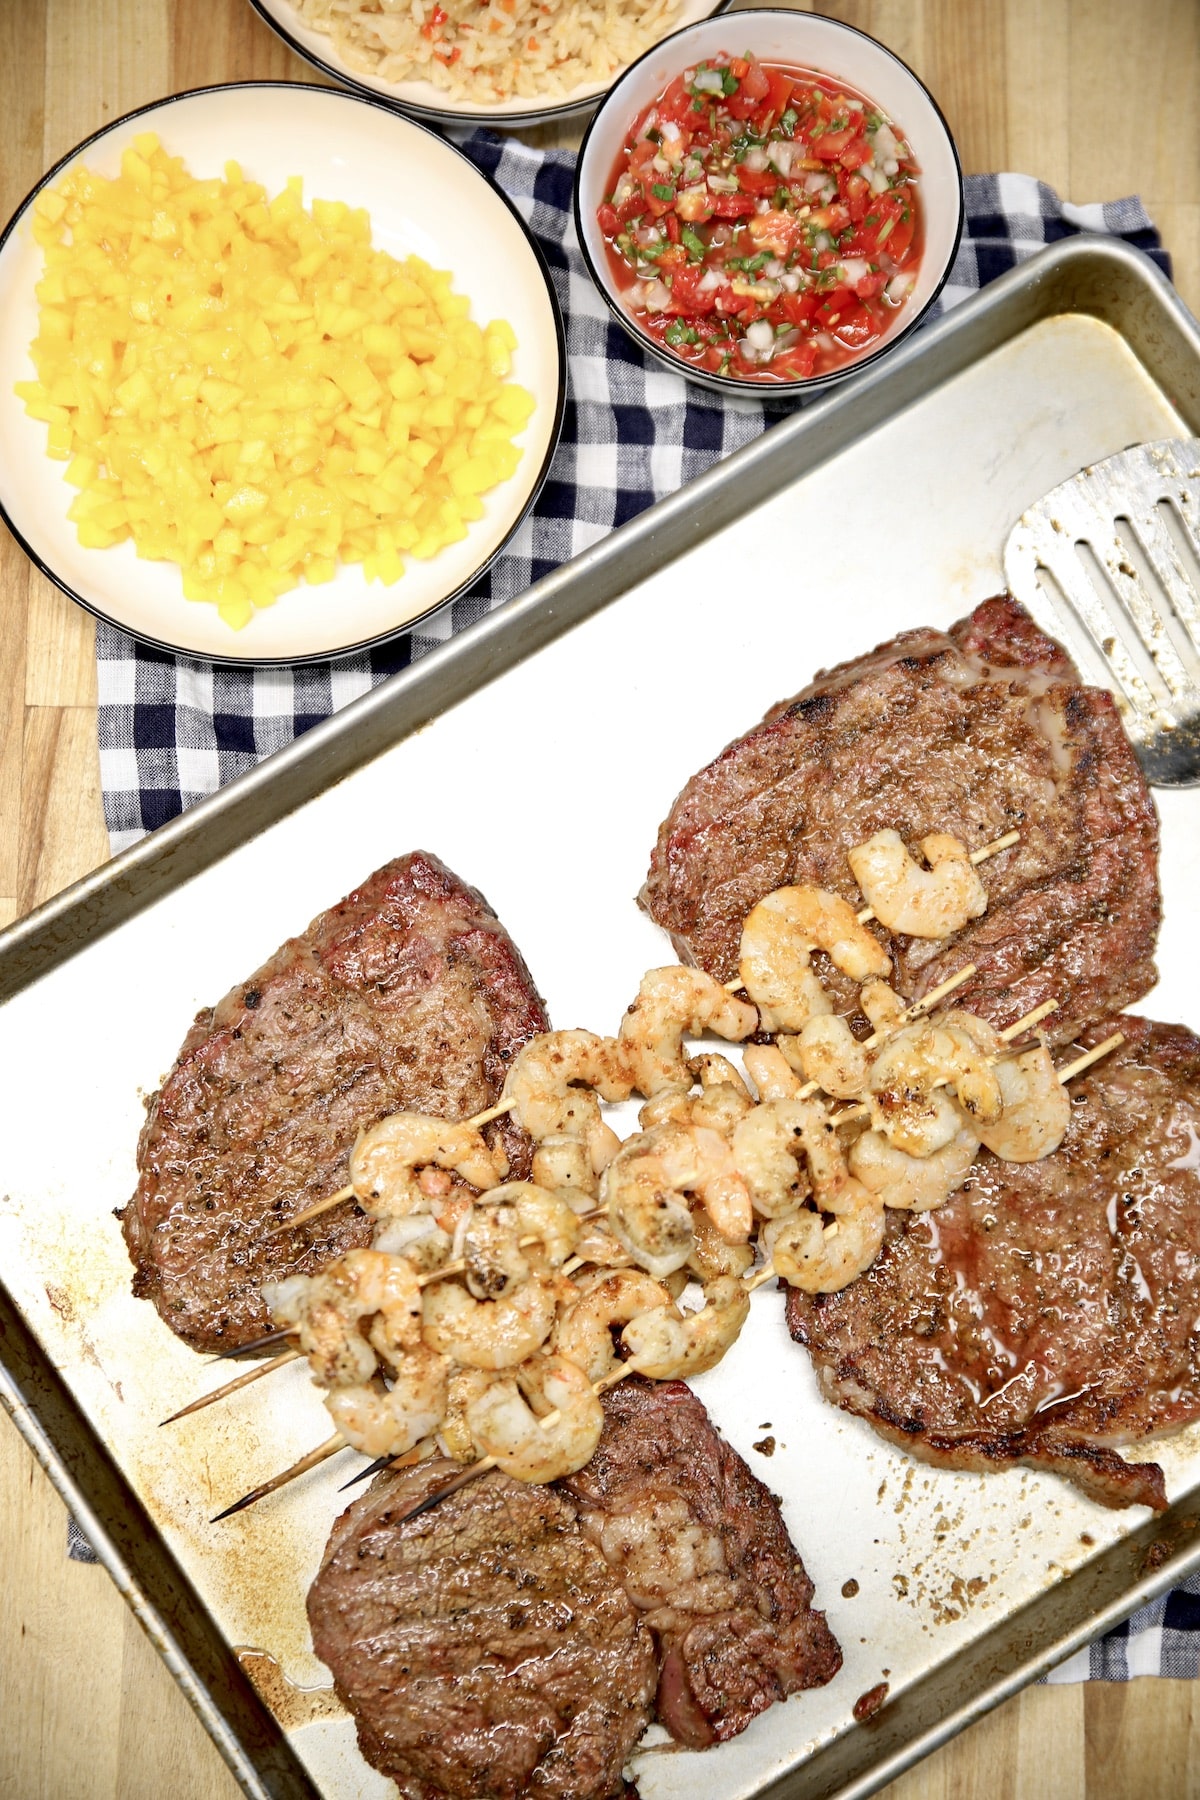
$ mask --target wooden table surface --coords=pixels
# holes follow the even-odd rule
[[[913,66],[940,100],[969,171],[1016,169],[1034,173],[1077,202],[1140,192],[1175,258],[1178,287],[1200,313],[1200,8],[1194,0],[839,0],[816,7],[875,34]],[[0,1583],[0,1800],[235,1800],[234,1780],[102,1570],[66,1560],[64,1509],[8,1421],[0,1418],[0,1509],[4,1578]],[[0,0],[0,219],[5,218],[48,165],[90,132],[138,105],[183,89],[237,78],[316,79],[263,25],[244,0]],[[44,580],[0,530],[0,925],[20,915],[107,858],[95,736],[96,697],[91,621]],[[1200,1695],[1192,1682],[1146,1681],[1034,1689],[1010,1702],[886,1790],[890,1800],[1175,1800],[1200,1793]],[[543,130],[530,141],[571,141]]]

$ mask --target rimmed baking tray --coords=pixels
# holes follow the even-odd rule
[[[128,1290],[128,1268],[109,1211],[130,1193],[140,1100],[169,1065],[191,1017],[386,857],[423,843],[485,890],[525,951],[557,1022],[611,1029],[645,967],[668,958],[662,938],[632,904],[658,821],[687,774],[813,671],[914,624],[946,624],[997,587],[1004,532],[1027,503],[1080,465],[1137,440],[1200,430],[1200,333],[1152,265],[1122,245],[1077,238],[1038,255],[847,389],[790,420],[225,790],[20,922],[0,942],[0,1086],[10,1109],[0,1214],[0,1397],[80,1519],[249,1794],[369,1800],[390,1790],[356,1759],[349,1722],[303,1692],[323,1678],[304,1642],[302,1599],[352,1464],[331,1463],[261,1508],[213,1529],[208,1514],[327,1435],[327,1418],[298,1367],[162,1434],[155,1422],[214,1380]],[[779,1296],[763,1294],[734,1353],[696,1384],[722,1430],[775,1488],[847,1659],[834,1684],[775,1708],[719,1751],[638,1759],[644,1800],[704,1792],[718,1800],[863,1796],[1200,1562],[1200,1440],[1194,1428],[1157,1447],[1173,1504],[1164,1516],[1103,1511],[1050,1477],[1019,1470],[985,1478],[926,1470],[819,1402],[806,1358],[787,1341]],[[1191,796],[1163,795],[1164,984],[1145,1009],[1200,1025],[1200,985],[1187,950],[1188,903],[1200,873]],[[291,1680],[262,1683],[273,1712],[255,1695],[236,1648],[268,1653]],[[851,1724],[853,1699],[885,1679],[890,1701],[868,1728]],[[779,1446],[769,1466],[752,1447],[769,1423]]]

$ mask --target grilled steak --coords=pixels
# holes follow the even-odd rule
[[[510,1800],[525,1794],[551,1800],[606,1800],[622,1792],[621,1769],[649,1720],[658,1666],[651,1637],[600,1552],[579,1532],[572,1504],[548,1487],[517,1483],[494,1470],[411,1523],[396,1524],[395,1516],[447,1479],[459,1466],[439,1460],[382,1476],[338,1520],[307,1602],[315,1652],[332,1670],[338,1693],[356,1718],[363,1757],[396,1781],[405,1800],[461,1795],[464,1800]]]
[[[1127,1017],[1092,1026],[1082,1041],[1098,1042],[1117,1025],[1129,1041],[1072,1084],[1073,1120],[1062,1149],[1044,1160],[1018,1166],[984,1153],[966,1188],[941,1210],[921,1215],[889,1212],[887,1242],[871,1269],[841,1293],[818,1296],[788,1292],[788,1320],[794,1337],[810,1349],[825,1396],[914,1453],[949,1467],[984,1470],[1018,1462],[1053,1469],[1105,1504],[1166,1506],[1162,1472],[1155,1463],[1127,1464],[1116,1448],[1200,1418],[1200,1039],[1184,1028]]]
[[[138,1147],[139,1185],[121,1220],[135,1270],[134,1293],[153,1300],[167,1324],[197,1350],[217,1351],[249,1342],[270,1328],[259,1286],[290,1273],[316,1271],[346,1250],[370,1242],[371,1221],[347,1205],[291,1234],[267,1235],[269,1228],[346,1184],[348,1154],[359,1131],[398,1108],[464,1118],[496,1101],[510,1059],[528,1038],[547,1027],[546,1012],[517,949],[486,903],[431,855],[418,851],[386,865],[195,1021],[170,1075],[151,1102]],[[505,1145],[514,1178],[528,1174],[530,1144],[506,1118],[487,1129]]]
[[[1051,996],[1060,1002],[1052,1023],[1056,1040],[1068,1042],[1082,1023],[1121,1008],[1149,990],[1155,979],[1152,955],[1160,914],[1157,821],[1150,795],[1108,693],[1082,686],[1068,657],[1010,597],[987,601],[948,632],[917,630],[819,677],[691,779],[661,828],[640,903],[671,935],[680,955],[724,980],[735,974],[742,921],[756,901],[782,884],[813,883],[860,902],[846,852],[880,828],[894,827],[911,846],[932,830],[953,833],[975,848],[1018,828],[1021,842],[981,867],[989,910],[949,941],[934,943],[898,936],[890,941],[899,992],[914,998],[972,959],[980,972],[955,1001],[1003,1027]],[[848,1011],[855,991],[822,959],[821,973]]]
[[[682,1382],[654,1383],[631,1378],[605,1395],[606,1426],[589,1465],[559,1485],[579,1503],[582,1529],[601,1549],[658,1640],[663,1660],[655,1708],[661,1721],[679,1741],[695,1749],[736,1736],[761,1711],[794,1692],[828,1682],[841,1666],[841,1653],[821,1613],[811,1609],[813,1587],[790,1540],[775,1499],[713,1427],[702,1404]]]

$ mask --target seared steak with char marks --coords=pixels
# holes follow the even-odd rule
[[[1071,1129],[1058,1153],[1029,1164],[1004,1163],[984,1151],[965,1188],[940,1210],[920,1215],[889,1212],[887,1242],[873,1266],[846,1290],[828,1295],[787,1294],[788,1321],[794,1337],[811,1351],[824,1395],[915,1454],[954,1468],[985,1470],[1017,1462],[1053,1469],[1105,1504],[1166,1506],[1162,1472],[1156,1463],[1126,1464],[1117,1448],[1200,1418],[1200,1039],[1184,1028],[1126,1016],[1095,1025],[1082,1038],[1089,1047],[1119,1027],[1128,1041],[1073,1083]]]
[[[370,1241],[372,1222],[348,1204],[292,1234],[266,1235],[272,1227],[346,1184],[348,1155],[359,1131],[402,1108],[464,1119],[496,1102],[510,1061],[527,1038],[547,1028],[546,1013],[521,955],[483,898],[428,853],[416,852],[387,864],[212,1008],[199,1014],[166,1081],[152,1100],[138,1146],[139,1187],[121,1218],[135,1273],[134,1292],[153,1301],[167,1324],[198,1351],[218,1351],[249,1342],[270,1329],[260,1285],[293,1273],[314,1273],[340,1254]],[[506,1149],[513,1178],[528,1175],[531,1145],[506,1117],[486,1129]]]
[[[578,1502],[582,1529],[599,1546],[657,1637],[663,1659],[655,1710],[675,1738],[694,1749],[734,1737],[761,1711],[797,1691],[829,1682],[841,1665],[841,1652],[821,1613],[811,1608],[813,1589],[771,1494],[714,1428],[702,1404],[684,1384],[630,1378],[604,1395],[606,1425],[596,1451],[586,1467],[558,1485]]]
[[[912,848],[929,832],[950,832],[975,849],[1016,828],[1022,841],[979,869],[990,900],[986,913],[944,943],[897,937],[889,941],[899,992],[915,998],[971,960],[980,972],[955,1000],[1002,1027],[1050,997],[1060,1004],[1048,1027],[1064,1043],[1090,1019],[1118,1010],[1148,991],[1156,978],[1152,958],[1160,911],[1157,871],[1158,827],[1149,792],[1108,692],[1082,686],[1069,658],[1011,597],[989,600],[947,632],[916,630],[819,677],[690,780],[661,828],[640,903],[671,936],[680,955],[723,980],[735,974],[741,925],[762,896],[783,884],[814,883],[861,904],[846,852],[881,828],[895,828]],[[854,989],[820,958],[842,1011],[852,1008]]]
[[[573,1505],[549,1487],[519,1483],[492,1471],[417,1519],[398,1524],[396,1518],[460,1468],[440,1459],[380,1476],[337,1522],[307,1602],[314,1648],[333,1673],[337,1691],[357,1721],[360,1748],[366,1760],[396,1781],[404,1800],[513,1800],[525,1794],[547,1800],[609,1800],[623,1791],[620,1769],[648,1724],[658,1669],[653,1640],[601,1553],[578,1529]]]

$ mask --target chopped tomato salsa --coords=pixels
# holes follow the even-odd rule
[[[888,331],[914,288],[922,245],[917,166],[901,131],[874,103],[826,77],[805,70],[723,55],[685,71],[637,118],[613,170],[605,202],[597,209],[615,283],[640,327],[679,358],[712,373],[762,382],[787,382],[827,373],[857,358]]]

